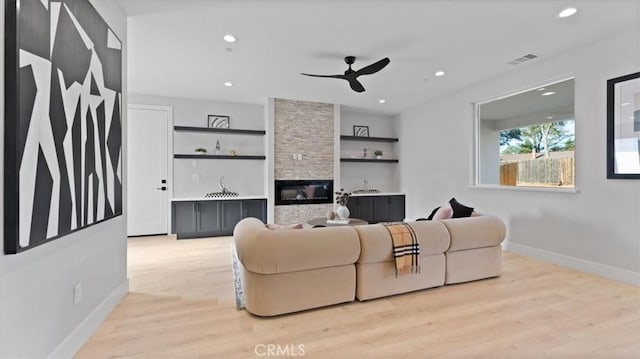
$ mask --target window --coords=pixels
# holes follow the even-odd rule
[[[568,79],[563,81],[536,87],[526,91],[482,103],[476,104],[477,171],[475,184],[488,185],[532,187],[575,188],[575,129],[574,106],[574,79]]]

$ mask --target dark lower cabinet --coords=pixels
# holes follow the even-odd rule
[[[362,219],[368,221],[369,223],[390,222],[402,221],[405,217],[405,195],[389,195],[387,196],[361,196],[351,197],[347,203],[350,213],[350,217]]]
[[[221,214],[221,228],[222,232],[232,234],[235,226],[240,220],[244,218],[242,206],[243,208],[244,201],[221,201],[220,204],[222,209]]]
[[[221,205],[220,201],[203,201],[201,202],[196,202],[197,232],[206,233],[219,231],[221,227],[221,222],[220,218],[221,210]]]
[[[264,222],[266,222],[267,214],[266,200],[257,199],[255,200],[243,200],[243,218],[254,217],[260,219]]]
[[[196,208],[197,202],[172,202],[172,229],[173,233],[196,233],[196,214],[197,212]]]
[[[267,221],[266,199],[256,199],[252,200],[220,200],[198,201],[177,201],[172,203],[172,231],[177,234],[178,239],[232,235],[235,225],[242,219],[248,217],[255,217],[265,222]]]

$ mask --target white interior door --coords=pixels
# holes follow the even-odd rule
[[[168,162],[168,127],[170,123],[171,107],[130,105],[128,109],[128,135],[127,139],[128,149],[128,195],[127,199],[128,209],[128,236],[159,234],[168,234],[168,195],[169,191]]]

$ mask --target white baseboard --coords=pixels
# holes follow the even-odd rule
[[[568,267],[581,271],[601,276],[610,279],[637,286],[640,286],[640,273],[578,258],[528,246],[506,241],[502,244],[504,250],[536,258],[541,260]]]
[[[78,326],[49,356],[50,359],[57,358],[72,358],[80,349],[112,311],[122,300],[129,291],[129,280],[128,278],[120,285],[92,312]]]

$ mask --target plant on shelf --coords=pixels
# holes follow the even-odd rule
[[[196,148],[195,151],[196,153],[201,154],[206,154],[207,152],[208,151],[204,148]]]
[[[374,154],[376,157],[376,158],[380,159],[382,157],[383,153],[384,152],[380,150],[376,150],[375,149]]]

